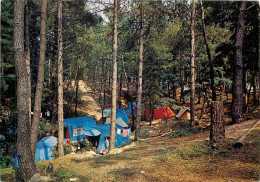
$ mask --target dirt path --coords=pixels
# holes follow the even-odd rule
[[[93,90],[89,87],[83,82],[81,82],[81,84],[79,87],[79,92],[78,107],[77,112],[78,110],[79,115],[84,116],[86,115],[91,116],[96,120],[100,120],[100,119],[102,116],[101,112],[101,108],[98,103],[98,97]]]

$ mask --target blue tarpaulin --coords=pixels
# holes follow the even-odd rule
[[[125,111],[127,115],[132,115],[132,111],[131,102],[129,102],[127,109]],[[136,103],[134,102],[132,102],[133,110],[134,115],[136,115]]]
[[[86,117],[82,117],[72,118],[64,119],[64,126],[68,126],[69,130],[69,132],[71,140],[79,140],[84,138],[83,130],[86,129],[96,126],[97,126],[96,122],[95,121],[92,117],[88,116]],[[77,129],[83,128],[81,133],[75,133],[75,129],[79,128]],[[73,132],[74,130],[74,134]]]
[[[117,108],[116,111],[116,119],[121,118],[122,118],[124,122],[128,125],[129,125],[129,119],[125,110],[123,109],[121,109]],[[106,113],[112,113],[111,112],[111,110],[110,110],[105,110],[104,109],[103,113],[105,114],[105,112],[104,111],[105,111],[106,111]]]
[[[58,143],[58,138],[57,138],[53,136],[43,137],[39,142],[37,142],[35,154],[35,162],[48,160],[52,160],[55,159],[53,153],[55,145]],[[16,152],[13,156],[14,162],[12,165],[13,167],[17,167],[18,165],[17,153]],[[65,139],[64,142],[65,143],[67,139]]]
[[[53,153],[55,145],[58,143],[58,139],[56,137],[50,136],[44,138],[38,142],[37,142],[35,154],[35,162],[48,160],[52,160],[54,159],[54,155]]]
[[[101,132],[94,128],[87,128],[89,129],[84,129],[83,132],[84,135],[91,136],[96,136],[101,135]]]
[[[100,136],[98,145],[97,150],[97,152],[101,152],[105,149],[108,150],[109,148],[109,140],[106,140],[106,137],[110,137],[110,130],[111,124],[103,124],[105,125],[101,125],[94,127],[94,128],[101,132],[101,136]],[[115,147],[119,147],[125,143],[130,142],[130,140],[129,136],[125,137],[124,138],[122,134],[117,134],[117,129],[124,130],[124,128],[117,124],[116,125],[116,130],[115,143]]]

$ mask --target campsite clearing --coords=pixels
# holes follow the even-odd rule
[[[184,137],[174,138],[170,136],[156,137],[149,138],[142,140],[137,145],[132,146],[120,153],[116,154],[102,155],[86,154],[70,155],[59,158],[53,161],[43,161],[37,163],[38,169],[43,171],[50,162],[54,163],[54,168],[55,180],[67,181],[71,178],[77,177],[79,181],[219,181],[254,181],[258,180],[260,169],[259,165],[260,129],[260,124],[246,137],[246,143],[241,149],[233,149],[232,144],[256,123],[258,119],[252,119],[239,124],[226,126],[227,139],[222,144],[222,146],[214,150],[209,147],[208,138],[210,131],[206,130]],[[6,172],[3,176],[2,180],[12,176]],[[159,125],[155,124],[152,127]]]

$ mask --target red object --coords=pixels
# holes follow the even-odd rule
[[[162,107],[158,109],[154,109],[153,112],[154,112],[153,115],[153,119],[161,119],[165,118],[174,117],[175,115],[172,110],[168,107],[162,106],[164,107]],[[146,109],[146,110],[145,114],[146,118],[150,119],[151,111],[150,109]]]
[[[70,139],[69,128],[67,126],[67,128],[66,131],[67,129],[66,134],[66,139]]]

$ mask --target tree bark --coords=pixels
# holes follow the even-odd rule
[[[0,41],[1,39],[0,44],[0,104],[2,104],[2,76],[4,73],[3,74],[3,69],[2,54],[2,44],[1,46],[2,42],[1,29],[0,27]],[[1,18],[1,9],[3,8],[0,8],[0,23],[2,19]],[[2,7],[1,4],[1,0],[0,1],[0,7]]]
[[[111,118],[111,122],[110,135],[109,152],[113,152],[112,151],[115,147],[115,136],[116,118],[116,101],[117,93],[116,95],[117,85],[117,59],[118,39],[117,23],[118,13],[118,1],[116,0],[114,0],[114,12],[113,16],[114,22],[114,26],[113,45],[113,69],[112,88],[112,99]]]
[[[26,0],[25,3],[25,58],[27,71],[28,77],[27,75],[28,81],[28,100],[29,118],[29,122],[31,125],[31,78],[30,61],[30,48],[29,31],[29,13],[28,0]]]
[[[77,69],[75,79],[76,92],[75,97],[75,115],[74,113],[75,117],[77,117],[77,113],[78,101],[78,89],[79,85],[78,81],[79,71],[80,68],[78,64]]]
[[[142,117],[141,111],[142,93],[142,82],[143,64],[143,37],[144,31],[143,33],[144,21],[144,9],[143,0],[141,0],[140,3],[140,12],[141,16],[140,23],[140,30],[139,47],[139,63],[138,80],[137,97],[137,108],[136,113],[137,111],[136,125],[135,140],[137,140],[137,138],[140,133],[140,129],[141,115]]]
[[[225,132],[224,115],[224,111],[223,102],[219,102],[213,101],[211,107],[212,105],[211,116],[210,134],[210,140],[213,146],[215,146],[221,141],[225,138]]]
[[[63,119],[64,121],[63,114],[63,62],[62,55],[63,57],[62,33],[62,0],[58,0],[58,42],[58,152],[60,157],[65,155],[64,154],[63,142],[64,138],[64,132]]]
[[[201,13],[203,29],[203,34],[204,40],[206,47],[208,58],[208,59],[210,63],[210,75],[211,83],[212,97],[212,101],[216,101],[216,92],[214,84],[214,68],[211,54],[209,46],[208,41],[206,34],[206,28],[204,18],[204,10],[202,2],[202,0],[200,0],[201,8]]]
[[[36,90],[34,108],[33,113],[33,118],[31,128],[30,139],[31,137],[31,148],[33,159],[35,155],[36,146],[37,142],[37,137],[39,125],[40,118],[41,112],[42,92],[43,88],[44,76],[44,67],[46,51],[46,26],[47,10],[47,6],[48,0],[43,0],[41,10],[41,21],[40,40],[40,57],[38,65],[38,73],[37,86]]]
[[[16,174],[17,181],[27,181],[37,172],[35,164],[31,154],[32,154],[30,146],[30,130],[28,102],[28,76],[26,64],[25,60],[24,43],[24,10],[25,4],[24,0],[16,1],[15,0],[14,19],[14,54],[16,70],[17,86],[16,90],[17,96],[17,154],[19,165]]]
[[[50,89],[51,81],[51,60],[49,57],[48,64],[48,86]]]
[[[246,6],[246,2],[244,0],[241,4],[239,13],[236,31],[236,38],[235,47],[236,51],[235,53],[234,74],[233,83],[232,104],[232,122],[235,123],[240,123],[243,119],[243,67],[242,58],[243,60],[242,52],[244,35],[245,29],[245,24],[244,26],[245,21],[244,18]]]
[[[190,101],[190,111],[191,115],[190,124],[192,126],[194,125],[195,117],[195,103],[194,105],[195,97],[195,29],[195,12],[196,4],[195,0],[193,0],[193,6],[191,16],[191,63],[190,67],[191,71],[191,84]]]

